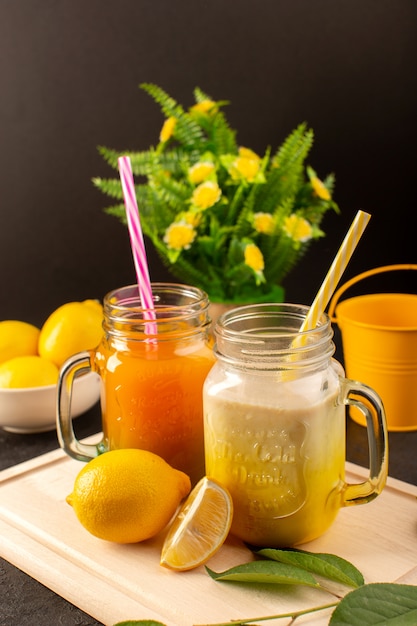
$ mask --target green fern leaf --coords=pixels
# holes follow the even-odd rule
[[[98,146],[98,151],[108,165],[110,165],[113,169],[117,169],[118,165],[117,164],[117,160],[119,156],[119,154],[116,150],[110,149],[104,146]]]
[[[154,101],[160,105],[162,111],[166,117],[178,117],[184,113],[183,107],[179,104],[161,88],[155,84],[151,83],[141,83],[139,87],[146,92],[152,97]]]
[[[214,116],[212,121],[211,128],[208,129],[209,137],[208,147],[216,156],[220,156],[222,154],[237,154],[238,150],[236,140],[236,132],[231,129],[222,112],[218,111]]]
[[[162,89],[155,84],[147,83],[143,83],[140,85],[160,106],[162,111],[166,117],[175,117],[177,121],[174,131],[174,137],[182,144],[183,148],[189,151],[201,149],[201,145],[204,141],[204,136],[200,127],[192,117],[186,114],[182,106],[180,105]]]
[[[269,255],[268,262],[265,266],[264,273],[267,281],[271,281],[279,284],[283,278],[294,265],[296,262],[299,252],[294,246],[293,240],[285,235],[281,235],[275,239],[274,243],[279,254]]]
[[[171,213],[175,214],[183,211],[189,201],[191,195],[191,191],[188,185],[181,181],[177,181],[169,177],[159,174],[153,178],[152,183],[154,192],[158,197],[158,203],[160,206],[163,202],[168,205]]]
[[[200,152],[206,150],[205,146],[206,138],[201,128],[197,122],[188,115],[182,115],[177,118],[177,123],[174,130],[174,136],[179,142],[184,150],[191,152],[196,151]]]
[[[93,184],[103,193],[113,198],[118,199],[123,199],[123,193],[121,185],[120,180],[114,179],[105,179],[97,177],[92,179]]]
[[[107,163],[114,169],[118,171],[118,159],[123,156],[129,156],[132,168],[132,173],[136,176],[142,175],[145,176],[149,174],[153,169],[157,167],[158,160],[158,156],[152,147],[148,151],[138,152],[126,150],[127,151],[118,151],[110,149],[104,146],[99,146],[98,151]]]
[[[126,215],[125,208],[124,204],[120,205],[116,205],[108,207],[104,209],[105,213],[106,213],[115,217],[122,223],[127,226],[127,220]]]
[[[205,291],[210,291],[210,280],[207,275],[207,271],[199,270],[194,264],[189,262],[181,254],[176,263],[172,266],[171,270],[179,279],[187,281],[189,284],[198,285]]]
[[[289,135],[278,149],[272,160],[276,166],[287,171],[294,167],[298,169],[301,167],[312,147],[314,139],[314,133],[312,129],[307,129],[306,124],[302,123]]]

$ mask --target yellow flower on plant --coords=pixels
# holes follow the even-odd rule
[[[170,117],[165,120],[165,121],[160,132],[160,137],[159,137],[161,142],[165,142],[167,141],[172,137],[175,126],[178,120],[174,117]]]
[[[255,152],[248,148],[244,147],[239,147],[239,156],[241,157],[259,161],[261,160],[259,156]]]
[[[313,188],[314,193],[321,199],[327,201],[331,200],[331,195],[329,191],[325,186],[323,182],[316,176],[313,176],[310,181]]]
[[[295,241],[303,243],[310,239],[313,235],[313,230],[311,225],[308,221],[301,217],[296,215],[297,214],[293,214],[285,218],[283,226],[284,232],[291,238]]]
[[[215,167],[213,163],[209,161],[199,161],[189,168],[188,173],[188,177],[191,183],[198,184],[204,181],[215,171]]]
[[[220,199],[221,195],[221,190],[219,186],[216,182],[207,181],[200,184],[193,192],[191,200],[193,206],[199,209],[204,210],[214,205]]]
[[[244,254],[245,264],[247,265],[257,273],[261,273],[264,268],[264,258],[262,253],[258,246],[252,243],[250,243],[245,246]]]
[[[197,228],[201,222],[202,213],[193,211],[189,211],[181,214],[181,220],[185,222],[195,228]]]
[[[231,164],[229,172],[231,176],[234,180],[238,180],[243,179],[249,182],[253,182],[258,174],[259,173],[261,160],[259,156],[254,152],[247,148],[239,147],[239,156],[237,156]]]
[[[255,178],[259,171],[259,162],[255,160],[242,157],[238,157],[234,162],[232,166],[231,174],[233,178],[243,178],[249,182],[253,182]]]
[[[163,239],[167,246],[169,248],[173,250],[184,250],[189,249],[196,236],[196,233],[192,224],[187,223],[183,221],[172,223],[167,229]]]
[[[253,221],[255,230],[262,234],[266,234],[271,235],[274,231],[276,222],[273,216],[269,213],[259,212],[254,214],[254,219]]]
[[[210,100],[207,99],[197,103],[191,107],[190,106],[190,111],[193,112],[193,111],[201,113],[207,113],[211,111],[212,109],[216,108],[216,104],[214,101]]]

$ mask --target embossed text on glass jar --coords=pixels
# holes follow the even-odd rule
[[[312,540],[328,530],[342,506],[367,502],[379,494],[385,484],[387,473],[386,426],[383,406],[377,394],[367,386],[346,379],[341,365],[333,358],[334,348],[330,319],[324,314],[314,330],[298,333],[309,307],[287,304],[265,304],[237,308],[223,315],[218,321],[215,328],[217,362],[206,379],[203,392],[205,441],[206,473],[220,481],[231,493],[234,503],[233,534],[254,545],[286,547]],[[354,403],[366,415],[370,453],[370,476],[364,483],[352,485],[345,482],[345,405]]]

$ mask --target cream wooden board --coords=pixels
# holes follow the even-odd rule
[[[175,573],[159,566],[159,557],[163,536],[135,545],[116,545],[96,539],[81,526],[65,499],[82,464],[69,458],[60,449],[0,472],[0,555],[107,626],[128,619],[155,619],[168,626],[192,626],[273,614],[306,608],[333,601],[328,594],[305,588],[287,588],[283,591],[250,587],[235,583],[219,583],[212,580],[202,567],[189,572]],[[348,559],[362,571],[367,582],[403,582],[417,585],[417,487],[390,478],[387,487],[377,499],[370,503],[341,510],[335,523],[325,536],[302,547],[317,552],[329,552]],[[243,544],[231,538],[207,564],[213,569],[219,571],[252,559],[251,554]],[[328,624],[330,611],[308,615],[297,621],[300,625],[321,626]],[[347,477],[350,482],[360,482],[367,473],[363,468],[347,464]],[[283,626],[285,619],[267,623]]]

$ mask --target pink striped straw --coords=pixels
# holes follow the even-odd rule
[[[130,159],[128,156],[123,156],[118,159],[118,164],[123,193],[133,258],[136,271],[138,287],[142,306],[144,310],[144,318],[148,320],[155,320],[154,304],[144,241],[139,214]],[[145,330],[146,334],[156,334],[156,323],[150,323],[145,325]]]

